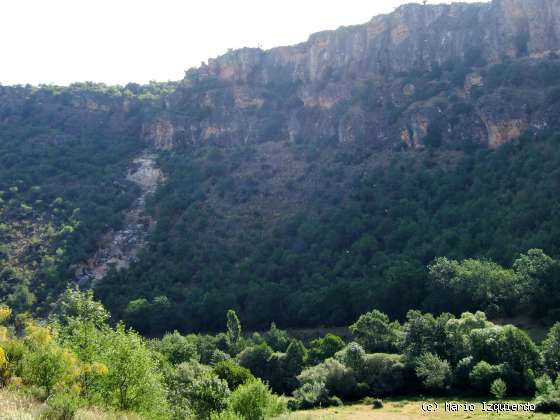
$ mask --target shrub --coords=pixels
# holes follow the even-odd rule
[[[300,384],[319,382],[326,383],[329,372],[326,362],[313,366],[307,368],[302,371],[300,375],[296,376]],[[335,359],[326,359],[331,361]],[[337,360],[336,363],[340,364]]]
[[[536,380],[536,392],[535,411],[538,412],[549,413],[553,412],[560,413],[560,377],[556,377],[556,381],[553,382],[548,375],[544,375]]]
[[[281,330],[277,328],[274,322],[272,322],[269,331],[264,334],[264,338],[266,342],[274,351],[281,352],[285,352],[287,348],[290,343],[290,338],[286,331]]]
[[[210,415],[210,420],[244,420],[244,417],[235,412],[228,410],[227,411],[223,411],[218,413],[214,413]]]
[[[257,379],[239,387],[231,394],[229,401],[232,410],[247,420],[262,420],[268,417],[273,417],[281,414],[286,411],[286,405],[277,396],[273,395],[268,387],[261,381]]]
[[[470,381],[474,389],[480,394],[487,395],[489,391],[491,383],[500,376],[501,372],[501,366],[495,365],[491,365],[485,361],[481,361],[475,365],[471,372],[469,376]]]
[[[342,398],[349,398],[354,396],[357,392],[357,384],[353,370],[334,359],[328,359],[319,365],[305,369],[297,378],[301,384],[317,382],[323,382],[332,395],[336,395]]]
[[[365,363],[366,354],[364,350],[361,345],[355,342],[351,342],[346,347],[335,355],[335,358],[346,366],[353,369],[355,371],[360,371]]]
[[[77,395],[66,393],[58,394],[52,396],[47,399],[47,408],[41,417],[46,420],[72,420],[78,410],[83,404],[83,403]]]
[[[505,382],[500,378],[494,380],[491,385],[490,388],[490,392],[494,397],[498,399],[502,399],[505,397],[507,390],[507,386]]]
[[[535,412],[542,413],[560,413],[560,400],[547,400],[545,401],[537,401],[535,405]]]
[[[306,383],[294,391],[293,395],[295,399],[295,407],[301,409],[308,409],[318,407],[327,407],[329,404],[329,392],[323,382],[314,382],[312,383]]]
[[[22,363],[22,377],[25,382],[42,387],[45,391],[46,397],[51,395],[56,385],[65,381],[71,373],[73,362],[75,359],[71,354],[61,349],[54,345],[46,345],[48,346],[38,348],[33,351],[28,352],[23,358]]]
[[[231,359],[231,356],[227,353],[219,349],[215,349],[210,358],[210,364],[213,365],[217,364],[223,361]]]
[[[230,390],[234,390],[238,387],[254,379],[255,379],[250,370],[245,368],[238,365],[234,362],[230,360],[224,360],[214,365],[213,368],[214,373],[220,378],[226,381]]]

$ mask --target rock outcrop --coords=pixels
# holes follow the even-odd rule
[[[343,79],[369,77],[381,77],[386,74],[404,72],[414,69],[430,69],[435,65],[441,65],[476,50],[487,62],[496,63],[508,59],[529,55],[539,56],[549,51],[560,49],[560,3],[556,0],[495,0],[489,3],[437,5],[411,4],[399,7],[394,13],[374,17],[369,23],[314,34],[305,42],[296,46],[275,48],[267,51],[256,49],[244,49],[230,52],[216,59],[209,60],[209,65],[197,71],[187,72],[187,79],[195,76],[210,77],[229,82],[245,82],[268,83],[280,80],[310,82],[322,80],[326,75]]]
[[[454,145],[467,137],[476,143],[494,147],[540,125],[525,112],[523,103],[499,102],[500,94],[484,99],[475,93],[485,85],[483,72],[488,66],[519,61],[526,63],[550,60],[560,48],[560,0],[495,0],[488,3],[437,5],[410,4],[398,8],[393,13],[374,17],[366,24],[340,28],[311,35],[308,41],[294,46],[276,48],[266,51],[250,48],[231,51],[198,68],[187,71],[180,88],[170,95],[170,108],[174,113],[164,128],[157,118],[147,123],[144,136],[156,146],[164,149],[183,143],[214,142],[218,144],[231,144],[282,139],[292,141],[335,141],[339,143],[367,141],[374,147],[400,147],[404,145],[422,147],[430,125],[436,124],[442,128],[443,142]],[[461,116],[459,121],[449,121],[450,97],[459,97],[472,107],[472,112]],[[461,74],[456,69],[453,75],[458,82],[441,87],[431,95],[426,95],[425,90],[444,81],[441,69],[456,67],[459,62],[468,70]],[[429,86],[419,86],[415,79],[419,74],[433,74]],[[466,134],[467,129],[475,134],[474,138]],[[488,103],[494,103],[495,109],[488,109]]]
[[[365,143],[375,149],[410,147],[421,148],[429,144],[440,144],[454,148],[472,145],[495,147],[524,133],[558,128],[557,112],[545,101],[550,85],[558,83],[547,76],[531,82],[531,70],[548,67],[551,74],[560,72],[560,0],[495,0],[485,3],[456,3],[448,5],[405,4],[389,14],[376,16],[367,23],[314,34],[304,43],[265,51],[253,48],[233,50],[197,68],[188,70],[183,80],[177,83],[141,86],[132,84],[118,90],[104,86],[59,88],[0,87],[0,124],[13,125],[30,115],[43,121],[45,125],[79,133],[86,131],[117,138],[125,136],[141,138],[147,146],[162,150],[196,144],[234,145],[276,141],[338,144]]]

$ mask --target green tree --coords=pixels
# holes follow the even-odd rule
[[[414,365],[417,357],[424,353],[432,353],[441,357],[445,356],[447,348],[447,339],[446,326],[448,321],[454,318],[448,314],[443,314],[436,318],[431,314],[423,314],[418,311],[409,311],[407,315],[407,321],[403,327],[403,338],[401,344],[401,351],[406,357],[409,364]]]
[[[183,362],[187,362],[191,360],[198,360],[199,358],[195,344],[190,340],[176,331],[172,333],[165,334],[161,340],[155,342],[154,347],[166,357],[168,361],[175,365]]]
[[[104,346],[104,334],[108,334],[110,329],[107,323],[109,314],[100,302],[94,301],[92,291],[82,292],[77,289],[67,289],[58,303],[56,308],[51,317],[55,322],[60,323],[60,331],[59,338],[63,345],[71,349],[79,358],[84,365],[80,374],[80,395],[92,404],[100,403],[102,398],[101,391],[102,386],[101,380],[108,370],[107,366],[101,362],[103,352],[107,350]]]
[[[38,386],[44,388],[47,398],[51,395],[56,385],[65,381],[68,375],[72,375],[73,363],[72,356],[54,344],[38,347],[27,353],[23,358],[21,363],[22,378],[27,382]]]
[[[215,374],[221,379],[226,381],[230,390],[234,390],[238,387],[254,379],[254,377],[249,369],[247,369],[238,365],[232,360],[225,360],[215,364],[212,368]]]
[[[469,312],[461,314],[460,319],[453,318],[448,320],[445,326],[446,340],[445,351],[446,359],[455,365],[462,359],[467,357],[472,353],[470,335],[471,331],[479,329],[483,329],[491,326],[491,322],[488,322],[484,313],[480,311],[474,314]]]
[[[237,353],[240,339],[241,339],[241,324],[237,315],[235,311],[230,309],[227,313],[227,337],[229,346],[232,353]]]
[[[422,380],[422,384],[428,389],[434,391],[442,391],[447,389],[451,382],[451,369],[449,363],[445,360],[440,359],[438,356],[430,353],[425,353],[416,358],[416,374],[418,378]]]
[[[301,341],[293,339],[287,349],[282,368],[284,378],[284,386],[287,391],[291,391],[296,388],[298,384],[297,381],[296,376],[300,374],[307,360],[307,350]]]
[[[550,329],[545,339],[542,344],[542,351],[544,367],[549,374],[553,376],[560,374],[560,322],[556,322]]]
[[[380,353],[367,354],[362,371],[356,373],[357,381],[368,384],[369,393],[378,396],[390,395],[397,393],[403,389],[407,371],[403,355]]]
[[[69,324],[73,321],[77,321],[85,323],[89,323],[98,328],[105,326],[110,316],[108,312],[100,302],[94,300],[93,290],[88,290],[83,292],[76,288],[68,288],[60,298],[51,314],[51,319],[58,321],[64,324]]]
[[[505,397],[507,390],[507,386],[505,382],[500,378],[498,378],[491,383],[490,388],[490,392],[494,397],[498,399],[502,399]]]
[[[340,337],[330,333],[328,333],[323,337],[312,340],[309,344],[308,358],[310,364],[317,364],[325,360],[330,357],[345,347],[344,341]]]
[[[288,334],[284,331],[277,328],[276,323],[272,322],[269,330],[264,334],[264,338],[266,342],[274,351],[285,352],[290,342],[290,338]]]
[[[325,407],[329,405],[329,392],[324,383],[320,382],[304,383],[300,388],[296,389],[293,394],[298,409],[310,409],[316,407]]]
[[[498,365],[491,365],[485,361],[481,361],[475,365],[471,372],[469,376],[470,381],[474,389],[478,391],[482,395],[487,395],[490,390],[490,386],[493,381],[497,379],[501,375],[502,371],[502,366]]]
[[[336,354],[336,358],[350,368],[357,372],[362,369],[366,359],[366,354],[363,348],[358,343],[352,342],[346,346],[343,350]]]
[[[131,330],[126,331],[124,325],[120,324],[113,330],[107,330],[103,337],[103,352],[100,356],[101,360],[109,369],[108,374],[103,377],[102,386],[105,402],[121,410],[130,410],[156,417],[164,417],[167,412],[166,393],[163,383],[163,379],[158,366],[156,357],[149,349],[144,341],[138,334]]]
[[[560,265],[558,261],[554,260],[539,249],[531,249],[525,254],[520,255],[514,262],[513,268],[518,275],[522,282],[523,292],[523,303],[530,314],[538,318],[542,318],[548,315],[555,321],[557,317],[557,309],[560,302],[560,294],[557,287],[557,279],[560,272]]]
[[[430,280],[429,289],[431,304],[436,306],[438,310],[445,310],[455,312],[471,311],[481,309],[493,315],[513,313],[515,309],[519,307],[522,291],[522,285],[520,280],[513,270],[506,269],[493,262],[468,259],[461,262],[444,258],[438,258],[428,267]]]
[[[268,363],[273,353],[272,349],[265,343],[262,344],[245,348],[237,357],[240,365],[248,369],[256,376],[266,380],[269,376],[270,369],[269,368]]]
[[[374,310],[360,316],[356,322],[349,327],[354,337],[355,341],[362,345],[367,352],[392,352],[396,351],[399,338],[401,333],[401,329],[398,322],[391,322],[388,316],[378,310]]]
[[[225,410],[228,405],[228,399],[230,391],[226,382],[216,376],[212,375],[198,378],[191,383],[188,392],[190,405],[197,418],[206,419],[214,412],[219,412]]]

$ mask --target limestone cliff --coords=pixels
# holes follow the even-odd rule
[[[449,5],[406,4],[389,14],[374,17],[367,23],[314,34],[301,44],[267,50],[246,48],[229,52],[198,68],[187,70],[184,80],[174,83],[141,86],[133,84],[120,88],[84,84],[67,88],[0,87],[0,125],[11,126],[31,116],[42,125],[79,133],[85,130],[112,137],[136,137],[152,148],[168,150],[186,144],[236,145],[281,141],[293,143],[307,142],[335,144],[363,143],[374,149],[385,149],[441,145],[450,147],[497,146],[523,134],[560,128],[555,104],[547,100],[558,81],[555,76],[560,72],[560,0],[495,0],[485,3],[456,3]]]
[[[144,136],[157,147],[168,148],[181,143],[215,142],[222,145],[273,140],[348,142],[368,141],[374,147],[424,146],[429,126],[437,126],[444,143],[455,144],[467,141],[492,147],[519,136],[524,131],[555,124],[545,118],[546,110],[527,112],[527,101],[539,101],[539,92],[533,91],[527,97],[513,86],[512,93],[484,91],[486,72],[492,66],[516,61],[530,67],[544,60],[554,60],[560,47],[560,0],[495,0],[489,3],[434,5],[411,4],[400,7],[391,14],[376,16],[367,23],[311,35],[308,41],[294,46],[275,48],[267,51],[246,48],[229,52],[196,69],[188,70],[180,86],[169,98],[170,119],[167,115],[164,126],[160,117],[145,122]],[[458,100],[472,109],[459,117],[450,115],[453,106]],[[521,98],[519,102],[508,100],[512,94]]]
[[[381,77],[389,73],[396,73],[419,69],[428,69],[465,55],[473,49],[479,50],[482,57],[492,63],[527,55],[539,55],[559,48],[560,30],[560,3],[556,0],[495,0],[490,3],[467,4],[463,3],[429,6],[411,4],[399,7],[394,13],[374,17],[369,23],[313,34],[307,42],[291,47],[281,47],[266,51],[255,49],[244,49],[231,52],[216,59],[211,59],[207,67],[188,73],[187,78],[195,75],[211,77],[230,82],[245,82],[270,83],[278,80],[301,81],[305,83],[321,80],[327,73],[332,77],[343,78]]]

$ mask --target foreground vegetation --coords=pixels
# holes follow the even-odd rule
[[[233,310],[227,311],[226,331],[215,335],[167,333],[162,339],[147,340],[120,323],[110,326],[108,313],[90,292],[68,289],[58,302],[47,323],[36,321],[25,315],[14,316],[8,307],[0,307],[0,377],[3,390],[0,401],[12,410],[47,419],[100,418],[121,415],[151,419],[219,419],[252,420],[278,418],[298,418],[297,410],[334,407],[328,411],[309,412],[309,416],[334,414],[349,418],[359,418],[376,408],[388,418],[396,412],[411,413],[418,408],[419,401],[391,400],[396,396],[424,396],[429,401],[457,398],[504,401],[511,398],[533,402],[538,412],[560,412],[560,379],[554,380],[560,372],[560,323],[553,325],[541,345],[535,344],[527,334],[512,325],[498,326],[487,320],[484,312],[464,313],[458,318],[448,314],[437,316],[410,310],[403,325],[377,310],[363,314],[349,327],[353,341],[347,343],[332,333],[303,343],[274,325],[265,333],[243,334],[241,323]],[[369,408],[351,404],[365,400]],[[390,398],[385,406],[379,398]]]

